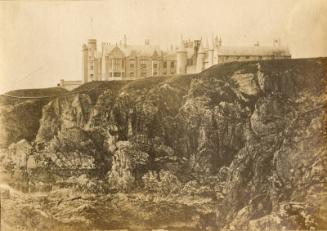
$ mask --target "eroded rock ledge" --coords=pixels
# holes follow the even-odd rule
[[[242,230],[327,229],[326,212],[326,103],[327,58],[314,59],[288,60],[236,63],[215,66],[199,74],[166,78],[161,77],[122,83],[110,82],[103,84],[96,82],[85,84],[80,89],[92,90],[54,99],[43,107],[40,125],[35,140],[15,142],[2,151],[1,159],[4,173],[15,179],[15,187],[28,192],[48,191],[48,201],[38,202],[32,198],[28,211],[35,212],[34,202],[48,214],[46,219],[40,214],[39,224],[51,229],[55,223],[61,230],[73,228],[76,223],[84,224],[79,229],[97,228],[102,229],[127,228],[138,229],[164,228],[170,230]],[[15,215],[4,213],[9,222],[14,223]],[[62,199],[71,193],[75,194],[75,200]],[[61,204],[63,211],[59,212],[56,203]],[[24,227],[33,224],[20,224]]]

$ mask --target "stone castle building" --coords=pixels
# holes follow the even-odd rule
[[[126,36],[124,36],[124,42],[118,44],[102,43],[100,52],[97,49],[97,43],[95,39],[89,39],[87,45],[83,44],[83,78],[84,82],[96,80],[118,80],[142,78],[152,76],[172,75],[176,73],[176,54],[173,50],[167,51],[161,50],[159,46],[150,45],[149,40],[146,40],[144,45],[131,45],[127,44]]]
[[[87,44],[82,45],[83,69],[83,77],[80,83],[98,80],[130,80],[153,76],[167,76],[177,74],[185,74],[198,73],[207,68],[213,65],[222,63],[238,61],[264,60],[273,59],[287,59],[292,57],[287,47],[283,47],[278,40],[274,41],[272,46],[260,46],[258,42],[253,46],[241,46],[237,47],[233,46],[224,46],[221,39],[217,36],[210,41],[198,40],[181,40],[179,45],[176,49],[162,50],[159,46],[151,45],[148,39],[144,45],[130,45],[127,41],[126,35],[123,42],[118,44],[102,43],[99,51],[96,39],[89,39]],[[77,85],[76,81],[66,81],[62,80],[60,85],[68,89]],[[70,83],[73,83],[72,87]]]
[[[279,40],[275,40],[272,46],[260,46],[258,42],[253,46],[223,46],[221,38],[217,37],[210,42],[206,41],[206,42],[200,40],[188,41],[181,40],[181,44],[176,52],[177,66],[177,74],[183,74],[198,73],[216,64],[231,62],[249,61],[258,60],[283,59],[288,59],[292,57],[287,47],[282,47]]]

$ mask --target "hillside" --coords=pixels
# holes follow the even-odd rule
[[[31,97],[50,96],[57,96],[64,93],[68,93],[66,92],[68,91],[60,87],[52,87],[54,88],[50,88],[32,89],[22,89],[10,91],[4,94],[6,94],[6,95],[26,97]]]
[[[142,230],[160,229],[173,230],[263,230],[301,229],[310,230],[327,229],[327,191],[326,106],[327,58],[311,59],[275,60],[257,62],[231,63],[213,66],[199,74],[167,77],[160,77],[124,82],[92,82],[81,86],[70,94],[37,104],[37,110],[29,105],[34,103],[27,100],[18,104],[11,110],[1,104],[0,118],[5,127],[6,141],[0,157],[3,179],[10,187],[11,196],[3,202],[3,222],[6,227],[31,230],[98,230],[119,229]],[[25,114],[23,129],[14,125],[19,122],[10,118],[22,118]],[[38,192],[33,194],[25,194],[18,191]],[[31,130],[26,124],[34,124]]]

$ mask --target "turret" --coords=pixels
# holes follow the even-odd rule
[[[106,43],[102,43],[102,47],[101,64],[101,80],[107,80],[108,77],[107,68],[106,51],[106,48],[108,44]]]
[[[181,43],[178,50],[177,51],[176,57],[177,59],[177,74],[184,74],[186,73],[187,57],[187,52],[185,48],[185,45],[183,39],[181,39]]]
[[[214,63],[214,42],[213,40],[210,44],[209,42],[208,49],[208,62],[207,66],[208,65],[207,67],[209,67],[213,65]]]
[[[206,38],[206,42],[205,47],[206,50],[209,50],[209,43],[208,38]]]
[[[96,61],[97,44],[96,39],[88,39],[88,47],[87,45],[88,51],[88,81],[92,81],[97,79],[97,59]]]
[[[216,47],[220,48],[222,45],[222,41],[221,37],[217,35],[215,38],[215,42],[214,42]]]
[[[95,57],[95,53],[97,49],[97,43],[96,39],[88,39],[88,46],[87,46],[89,50],[89,53],[90,57],[94,57],[93,58]]]
[[[197,56],[196,68],[196,72],[198,73],[202,71],[204,68],[204,67],[205,51],[202,44],[202,41],[201,41]]]
[[[82,79],[84,83],[88,82],[88,47],[84,44],[83,43],[82,50],[83,55],[82,64],[82,75],[83,73]]]

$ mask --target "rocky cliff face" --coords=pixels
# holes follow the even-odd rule
[[[39,89],[35,89],[19,90],[9,92],[6,94],[14,97],[0,95],[0,147],[8,147],[11,143],[20,141],[21,139],[25,139],[30,141],[34,140],[37,132],[40,126],[39,121],[42,115],[42,108],[54,98],[67,92],[66,90],[58,87],[58,88]],[[24,99],[16,98],[15,97],[23,97],[21,96],[28,97]],[[37,98],[44,96],[49,96],[45,98]]]
[[[75,94],[55,99],[43,107],[40,125],[35,139],[23,153],[17,154],[22,143],[12,144],[10,148],[3,151],[2,162],[10,174],[23,171],[28,181],[27,190],[39,184],[52,186],[53,201],[58,200],[58,191],[63,187],[71,189],[75,193],[96,193],[104,203],[99,204],[96,198],[82,199],[88,203],[88,208],[81,208],[81,199],[62,201],[64,210],[70,210],[70,215],[61,214],[49,204],[44,208],[53,218],[62,221],[68,217],[83,217],[84,227],[111,228],[165,228],[169,230],[222,230],[327,229],[326,198],[326,103],[327,59],[320,59],[288,60],[236,63],[215,66],[197,75],[153,78],[129,82],[90,83],[81,87]],[[21,155],[26,156],[24,164],[16,158]],[[67,228],[72,221],[61,226]],[[44,225],[50,227],[48,220]]]

